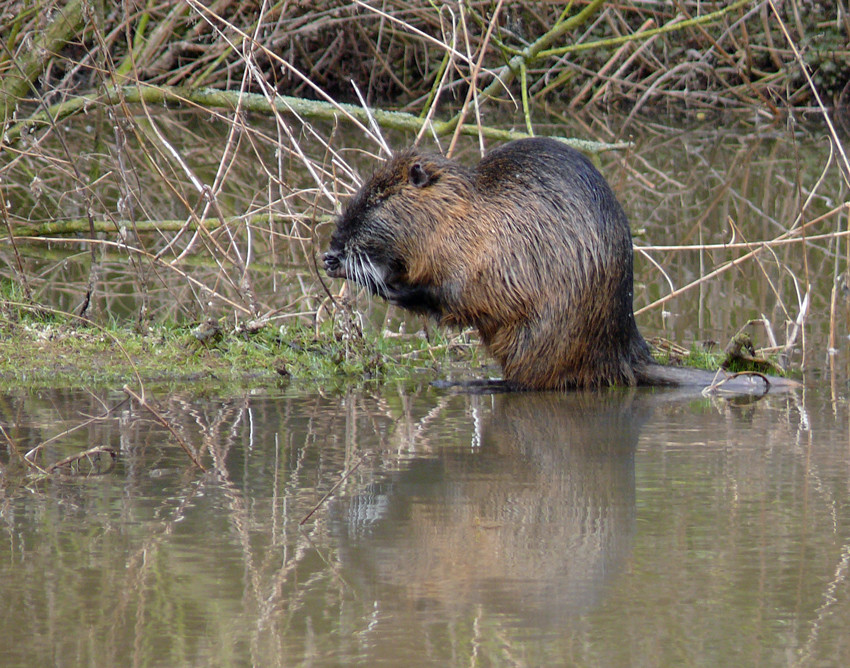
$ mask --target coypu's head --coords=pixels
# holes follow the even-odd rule
[[[455,211],[459,203],[469,201],[472,180],[464,168],[438,155],[421,153],[414,148],[396,154],[367,179],[338,216],[328,251],[322,257],[328,276],[348,279],[366,287],[374,294],[405,307],[428,311],[433,309],[428,305],[408,304],[411,291],[436,283],[432,245],[432,235]]]

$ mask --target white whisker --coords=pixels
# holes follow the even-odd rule
[[[375,285],[382,294],[387,294],[387,287],[385,281],[383,272],[380,270],[368,256],[364,256],[369,266],[369,275]]]

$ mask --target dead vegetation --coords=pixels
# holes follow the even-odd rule
[[[424,0],[293,2],[180,1],[103,3],[69,0],[37,3],[7,2],[0,11],[0,32],[8,36],[0,56],[0,82],[7,113],[21,100],[40,96],[49,104],[109,85],[136,84],[231,90],[241,85],[248,59],[253,68],[246,90],[261,92],[270,85],[276,92],[301,97],[359,102],[351,82],[355,82],[368,105],[423,113],[437,95],[447,104],[462,102],[473,79],[479,92],[489,86],[487,104],[513,104],[523,87],[532,101],[565,100],[571,109],[600,104],[630,109],[637,104],[665,102],[676,108],[754,105],[774,111],[813,103],[812,95],[780,26],[781,20],[802,52],[821,92],[830,102],[841,94],[850,73],[847,48],[850,20],[846,0],[743,0],[708,2],[704,0],[603,2],[594,0],[506,3],[501,1],[435,2]]]

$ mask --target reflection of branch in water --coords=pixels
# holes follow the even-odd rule
[[[44,474],[48,473],[43,468],[23,455],[15,443],[9,436],[1,423],[0,425],[0,432],[12,452],[27,466]]]
[[[805,645],[799,650],[796,665],[804,665],[810,661],[814,646],[817,642],[822,623],[831,615],[833,606],[838,600],[836,593],[838,589],[846,580],[847,574],[850,569],[850,545],[845,544],[843,548],[832,578],[822,596],[823,602],[816,610]]]
[[[410,411],[410,397],[404,396],[405,420],[399,421],[398,428],[394,433],[395,451],[399,455],[403,453],[416,454],[420,450],[417,445],[426,446],[426,450],[431,450],[427,433],[429,427],[433,424],[439,425],[439,420],[449,403],[449,397],[441,397],[420,419],[414,419]]]
[[[833,607],[838,601],[836,594],[837,589],[846,582],[847,574],[850,569],[850,544],[845,543],[842,548],[831,579],[827,583],[821,597],[823,602],[814,612],[806,642],[798,651],[796,665],[804,665],[810,662],[823,623],[834,613]],[[834,532],[838,531],[840,520],[836,510],[840,502],[825,483],[817,465],[812,461],[811,452],[813,437],[808,418],[803,407],[800,407],[801,423],[798,432],[798,440],[802,436],[806,442],[796,444],[800,449],[797,453],[803,460],[806,477],[812,480],[812,488],[816,493],[824,498],[827,515],[830,517]]]
[[[206,473],[206,469],[200,461],[197,455],[168,421],[161,415],[142,397],[130,389],[128,385],[124,385],[122,389],[127,394],[138,402],[140,406],[148,411],[159,424],[167,429],[174,437],[180,446],[195,465]]]
[[[343,473],[340,478],[322,498],[318,502],[302,519],[299,523],[299,526],[303,526],[324,503],[327,499],[331,497],[341,484],[347,480],[350,475],[353,474],[365,459],[367,455],[362,455],[354,465]]]
[[[108,407],[101,402],[105,409],[103,413],[99,415],[91,417],[41,442],[26,453],[26,457],[30,459],[40,450],[53,443],[71,434],[80,429],[98,421],[103,420],[126,404],[130,399],[126,398],[111,407]],[[100,401],[98,397],[93,397],[97,400]]]
[[[143,636],[142,629],[143,623],[148,613],[148,598],[154,594],[149,578],[155,579],[158,566],[159,549],[173,533],[175,525],[185,519],[185,512],[201,488],[194,480],[186,480],[179,494],[175,494],[160,502],[155,514],[157,516],[165,515],[174,499],[180,500],[166,518],[150,525],[137,548],[128,554],[121,584],[116,588],[119,593],[111,614],[115,620],[123,620],[135,594],[137,598],[136,608],[131,617],[136,620],[135,637],[132,654],[127,650],[135,659],[132,663],[136,665],[144,662],[146,648],[137,641]],[[106,647],[117,647],[122,641],[118,635],[122,629],[121,624],[113,624],[108,627],[109,641],[102,644]]]

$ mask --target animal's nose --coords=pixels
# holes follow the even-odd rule
[[[322,258],[325,270],[330,274],[340,270],[341,262],[339,254],[333,251],[323,253]]]

